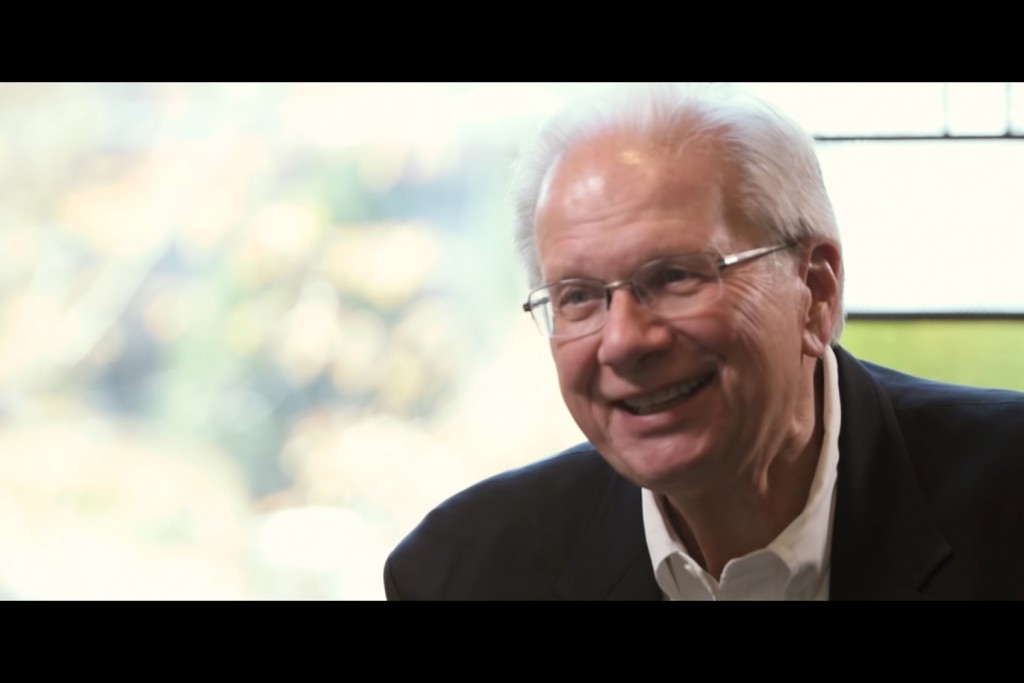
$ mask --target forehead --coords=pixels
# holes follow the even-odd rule
[[[722,167],[718,145],[708,136],[687,136],[682,133],[652,137],[626,131],[607,130],[583,139],[566,150],[549,169],[542,184],[538,207],[548,205],[554,196],[567,208],[598,190],[604,190],[606,200],[615,200],[619,194],[635,197],[638,189],[656,190],[660,186],[692,187],[697,191],[701,186],[719,184]]]
[[[651,139],[625,132],[606,132],[590,138],[570,148],[547,173],[538,202],[535,224],[538,254],[545,278],[571,276],[606,268],[611,258],[628,268],[666,253],[726,247],[731,241],[731,227],[738,223],[727,200],[727,189],[732,183],[718,143],[708,136]]]

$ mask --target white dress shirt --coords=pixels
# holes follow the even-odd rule
[[[730,561],[725,565],[719,582],[691,557],[667,520],[664,497],[646,489],[642,490],[643,517],[647,542],[658,585],[668,600],[827,600],[836,475],[839,456],[838,439],[841,418],[836,360],[831,348],[827,348],[823,360],[824,379],[823,417],[825,429],[821,451],[804,510],[766,547]]]

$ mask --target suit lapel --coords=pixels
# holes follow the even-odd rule
[[[559,597],[569,600],[660,600],[662,596],[655,580],[644,532],[640,489],[609,469],[609,483],[599,510],[585,536],[577,546],[562,577],[555,587]]]
[[[838,346],[835,351],[838,362],[842,411],[835,516],[833,529],[830,598],[837,600],[868,599],[920,599],[927,583],[950,553],[950,549],[938,530],[920,492],[905,449],[901,430],[891,403],[883,388],[867,369]]]

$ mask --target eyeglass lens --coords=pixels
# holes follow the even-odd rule
[[[541,331],[548,337],[568,338],[582,336],[600,329],[606,321],[610,299],[615,289],[626,288],[643,304],[655,314],[668,318],[676,318],[697,313],[716,299],[720,290],[716,257],[709,254],[694,254],[683,257],[656,260],[644,265],[628,280],[606,284],[598,280],[580,279],[567,280],[536,290],[530,297],[531,312]]]

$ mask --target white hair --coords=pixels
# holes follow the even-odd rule
[[[524,147],[513,169],[511,192],[514,212],[515,242],[531,288],[542,284],[533,224],[539,198],[547,174],[568,150],[609,130],[626,132],[680,146],[698,136],[709,135],[720,144],[731,170],[738,176],[731,199],[749,225],[763,231],[767,238],[780,241],[822,236],[841,243],[830,199],[827,194],[812,140],[792,119],[736,86],[726,84],[670,85],[634,85],[612,89],[572,105],[550,120],[531,143]],[[840,272],[840,303],[832,339],[837,342],[843,325],[842,276]]]

